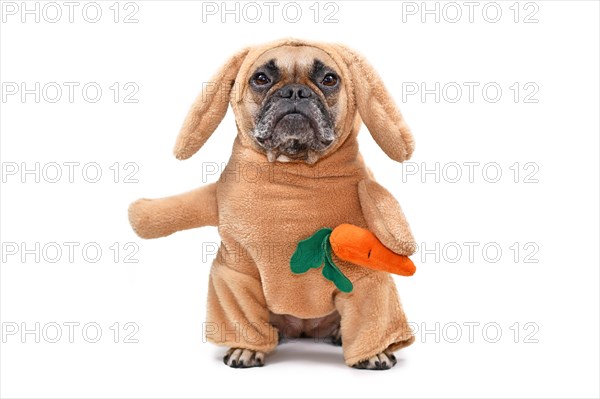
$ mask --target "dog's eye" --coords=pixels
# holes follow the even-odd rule
[[[337,84],[338,80],[337,76],[331,73],[329,73],[325,75],[322,81],[322,84],[325,86],[330,86],[328,87],[334,86]]]
[[[258,85],[265,85],[269,83],[270,83],[270,79],[263,73],[257,73],[253,78],[253,82]]]

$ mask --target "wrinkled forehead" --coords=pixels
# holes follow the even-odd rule
[[[310,72],[317,61],[339,73],[339,69],[332,57],[323,50],[312,46],[281,46],[266,51],[255,60],[250,69],[251,73],[262,66],[274,61],[278,69],[289,74],[306,73]]]

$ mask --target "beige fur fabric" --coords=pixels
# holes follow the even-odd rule
[[[174,150],[178,159],[189,158],[203,145],[219,124],[230,102],[235,112],[238,132],[228,164],[217,183],[180,195],[156,200],[141,199],[132,204],[129,211],[130,221],[137,234],[144,238],[162,237],[179,230],[217,225],[222,242],[211,269],[208,294],[207,337],[216,344],[268,352],[274,350],[278,342],[278,329],[271,324],[272,313],[306,319],[329,317],[337,311],[341,317],[341,331],[345,361],[349,366],[388,349],[397,350],[414,342],[392,278],[389,274],[360,267],[336,258],[335,262],[355,287],[351,293],[342,293],[316,269],[297,276],[290,271],[290,258],[300,240],[307,238],[321,228],[347,223],[370,229],[384,244],[397,253],[409,255],[414,252],[414,240],[400,206],[390,193],[373,180],[358,151],[357,135],[362,118],[375,140],[389,157],[398,161],[408,160],[414,149],[413,138],[399,111],[373,68],[361,57],[343,46],[292,40],[284,40],[243,50],[230,59],[216,75],[210,93],[201,93],[188,114]],[[314,164],[271,162],[250,143],[249,135],[254,123],[243,100],[245,87],[255,61],[267,51],[279,48],[291,53],[306,46],[327,54],[336,63],[345,84],[345,108],[336,126],[337,141],[328,154]],[[253,179],[239,178],[239,170],[252,170]],[[242,86],[240,90],[232,91],[233,84]]]

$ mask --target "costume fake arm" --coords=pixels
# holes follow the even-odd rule
[[[416,250],[416,244],[404,215],[399,204],[393,196],[383,187],[373,180],[369,179],[365,179],[359,182],[358,189],[359,197],[364,217],[368,227],[383,244],[392,251],[399,254],[409,256],[413,254]]]
[[[169,197],[157,199],[140,199],[131,204],[129,208],[129,221],[135,232],[142,238],[157,238],[167,236],[177,231],[195,228],[203,226],[216,226],[218,222],[218,212],[216,194],[216,184],[211,184],[192,191]]]

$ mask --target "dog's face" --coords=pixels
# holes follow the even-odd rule
[[[288,162],[293,161],[315,163],[330,149],[339,137],[339,126],[343,121],[346,110],[347,96],[341,72],[332,58],[325,52],[317,48],[306,46],[283,46],[265,52],[250,66],[248,82],[243,82],[242,112],[249,117],[253,125],[247,133],[256,149],[264,153],[270,161]]]
[[[196,100],[189,113],[180,132],[174,152],[177,158],[185,159],[197,152],[215,130],[225,115],[230,103],[234,111],[241,144],[264,154],[266,159],[273,162],[297,162],[311,164],[334,152],[348,141],[348,137],[358,129],[358,114],[384,152],[393,159],[402,162],[410,157],[414,148],[412,134],[376,72],[366,60],[344,46],[287,39],[265,45],[242,50],[229,59]]]

